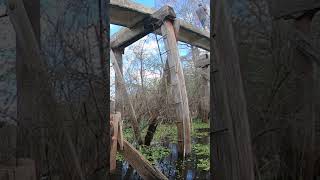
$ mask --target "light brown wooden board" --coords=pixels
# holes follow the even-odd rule
[[[144,156],[138,151],[128,142],[125,140],[123,141],[124,149],[121,151],[120,151],[124,158],[138,173],[144,180],[167,180],[168,178],[159,170],[153,166],[150,162],[146,160]]]

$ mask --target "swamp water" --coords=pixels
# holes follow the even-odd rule
[[[167,150],[167,155],[163,158],[155,160],[154,164],[168,179],[172,180],[179,179],[177,180],[183,179],[187,180],[198,179],[202,180],[209,179],[210,176],[209,171],[209,143],[208,128],[203,128],[197,129],[195,125],[194,131],[192,134],[192,152],[190,156],[186,157],[184,161],[178,158],[177,144],[166,140],[160,144]],[[133,168],[129,166],[127,162],[123,160],[117,160],[117,169],[113,176],[112,174],[112,179],[117,180],[141,180],[142,178],[138,174]]]

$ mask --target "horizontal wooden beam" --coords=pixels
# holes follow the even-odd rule
[[[198,68],[203,68],[209,65],[210,65],[210,55],[208,54],[203,54],[205,55],[201,55],[195,62],[195,67]]]
[[[176,15],[172,7],[168,6],[163,6],[163,7],[152,14],[147,16],[132,27],[130,29],[128,28],[124,28],[120,31],[111,37],[111,48],[118,48],[123,49],[128,46],[140,39],[146,35],[160,28],[164,20],[169,19],[175,19]]]
[[[137,23],[142,21],[142,20],[156,12],[156,9],[146,7],[140,4],[134,3],[130,1],[126,0],[110,0],[110,23],[126,27],[122,30],[123,34],[130,32],[129,29],[134,27]],[[180,27],[179,33],[178,40],[203,49],[210,51],[210,33],[202,30],[180,19],[176,19],[176,21],[179,21]],[[160,29],[154,33],[161,35]]]

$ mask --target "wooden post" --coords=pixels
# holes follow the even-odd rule
[[[200,90],[199,88],[200,94],[199,113],[198,113],[200,117],[204,122],[208,122],[209,106],[209,99],[210,93],[209,95],[210,90],[210,86],[209,88],[210,82],[210,75],[209,71],[210,67],[210,55],[207,54],[199,56],[199,53],[197,53],[197,49],[193,48],[192,50],[194,55],[197,57],[193,57],[195,66],[197,68],[199,68],[197,72],[200,73]]]
[[[299,89],[300,103],[303,104],[303,113],[302,117],[305,122],[306,126],[304,128],[305,138],[304,142],[305,144],[301,150],[304,153],[302,166],[302,179],[313,179],[314,177],[315,154],[315,131],[316,111],[315,106],[318,100],[316,95],[319,93],[317,88],[318,81],[317,72],[319,64],[315,63],[318,61],[318,63],[320,59],[315,58],[315,59],[310,58],[300,47],[301,52],[294,56],[294,60],[295,60],[297,64],[298,72],[302,72],[305,76],[303,78],[299,79],[298,84]],[[297,19],[295,19],[295,26],[299,33],[307,39],[304,40],[311,41],[311,25],[315,12],[306,13]],[[302,44],[299,40],[297,44]],[[306,48],[312,48],[311,46]],[[302,129],[300,127],[296,129]],[[296,49],[299,50],[299,47]]]
[[[115,79],[115,111],[117,112],[121,112],[123,115],[123,97],[121,91],[120,79],[116,74]],[[123,61],[122,56],[124,52],[124,49],[113,49],[114,54],[118,64],[121,74],[123,74]]]
[[[183,72],[182,66],[180,60],[175,32],[175,30],[172,21],[166,20],[161,28],[162,35],[166,38],[164,38],[165,46],[167,51],[167,55],[171,80],[172,89],[172,93],[174,97],[174,102],[176,106],[176,110],[177,122],[176,120],[178,131],[178,151],[181,156],[191,153],[191,130],[189,112],[188,102]]]
[[[47,168],[55,164],[50,163],[62,161],[60,161],[60,158],[48,156],[45,156],[46,152],[50,152],[47,154],[55,153],[48,145],[50,138],[44,135],[44,131],[47,136],[51,132],[59,135],[62,134],[66,135],[68,145],[73,147],[70,149],[72,157],[76,166],[76,171],[80,171],[81,173],[73,175],[82,176],[77,179],[83,179],[81,167],[76,152],[67,131],[63,121],[68,118],[65,111],[61,110],[53,95],[49,76],[45,62],[46,62],[45,58],[41,56],[41,54],[38,41],[29,19],[22,0],[9,0],[9,16],[17,35],[17,41],[21,48],[21,57],[29,62],[23,62],[24,70],[28,72],[28,81],[24,82],[27,92],[32,92],[30,101],[28,105],[32,107],[31,115],[26,118],[24,123],[31,126],[26,130],[32,133],[32,144],[28,144],[28,146],[23,146],[23,148],[31,147],[31,150],[27,149],[27,154],[23,150],[21,156],[30,156],[35,161],[36,171],[36,179],[39,179],[39,175],[47,172]],[[91,136],[90,140],[99,145],[98,147],[94,146],[90,146],[93,150],[89,149],[96,154],[93,154],[96,158],[88,162],[94,162],[99,168],[101,164],[110,164],[106,160],[110,154],[106,153],[107,149],[105,141],[107,138],[106,125],[104,119],[106,116],[105,110],[101,110],[101,117],[95,118],[90,122],[95,126],[96,136]],[[100,168],[91,175],[95,177],[95,179],[106,179],[107,174],[105,168]],[[97,105],[106,108],[105,103],[108,101],[103,98],[100,98]],[[55,122],[59,123],[58,128],[47,127],[49,121],[51,123]],[[95,90],[98,92],[107,92],[103,85],[100,89]],[[20,135],[21,141],[27,141],[26,136]],[[63,154],[67,148],[59,146]],[[55,146],[55,142],[50,141],[50,145]],[[23,99],[20,101],[24,102],[28,99]],[[59,169],[58,172],[64,172]],[[34,132],[32,131],[41,131],[39,132]]]
[[[240,179],[250,180],[254,180],[253,157],[251,146],[250,128],[248,120],[246,99],[244,93],[242,78],[240,70],[239,58],[237,46],[235,41],[231,18],[231,15],[228,8],[227,1],[214,1],[211,5],[214,16],[214,26],[212,26],[211,34],[215,34],[214,41],[214,48],[216,56],[211,67],[210,84],[213,85],[213,96],[211,110],[214,114],[211,119],[212,131],[210,135],[211,146],[212,166],[211,171],[212,179],[227,180],[236,180]],[[217,72],[213,70],[217,68]]]
[[[110,171],[113,172],[116,168],[116,157],[117,149],[119,129],[119,122],[121,119],[121,115],[118,111],[116,114],[111,114],[110,117],[111,130],[112,134],[111,137],[111,142],[110,159]]]
[[[130,109],[130,111],[132,115],[131,121],[135,136],[135,137],[139,144],[143,144],[140,132],[139,126],[135,112],[134,108],[133,107],[132,103],[128,94],[125,84],[125,82],[120,69],[115,56],[112,50],[110,52],[110,58],[113,65],[115,72],[117,77],[118,75],[120,88],[124,97],[122,98],[126,98],[129,103]]]
[[[45,111],[46,108],[38,109],[35,100],[41,93],[38,87],[39,83],[39,79],[34,78],[37,74],[36,70],[39,70],[39,66],[35,65],[32,67],[37,67],[32,70],[27,64],[32,64],[39,59],[39,54],[33,54],[29,56],[24,52],[24,46],[36,43],[39,49],[40,43],[40,0],[20,0],[18,1],[8,1],[10,15],[10,19],[15,28],[18,27],[14,24],[19,22],[13,22],[13,15],[20,16],[24,16],[24,20],[20,19],[22,21],[27,20],[30,24],[27,28],[33,35],[33,37],[26,37],[33,40],[27,42],[31,44],[26,44],[22,38],[22,36],[29,34],[23,31],[21,34],[16,30],[16,65],[17,87],[17,125],[18,123],[17,132],[17,147],[16,152],[17,158],[31,158],[35,160],[36,168],[38,176],[42,172],[45,167],[43,165],[44,156],[43,152],[44,148],[44,132],[42,128],[40,132],[29,131],[34,128],[33,125],[43,123],[43,120],[33,112],[41,113]],[[35,139],[37,136],[41,138]]]

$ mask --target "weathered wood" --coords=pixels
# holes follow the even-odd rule
[[[203,68],[209,65],[210,65],[210,55],[208,54],[203,54],[205,55],[201,55],[194,63],[195,63],[195,67],[198,68]]]
[[[44,132],[42,128],[40,132],[38,131],[31,132],[30,129],[35,128],[31,125],[43,123],[43,121],[39,115],[45,111],[44,107],[40,109],[37,109],[39,106],[41,102],[35,102],[35,99],[42,93],[40,87],[43,76],[40,77],[41,71],[43,64],[39,62],[40,56],[40,50],[39,46],[40,38],[40,5],[39,0],[28,1],[16,0],[17,1],[11,0],[8,3],[10,20],[16,32],[16,44],[17,54],[16,59],[17,73],[17,116],[18,122],[17,133],[17,157],[22,158],[31,158],[35,160],[37,172],[37,178],[43,170],[44,151]],[[39,114],[35,114],[35,109]],[[32,138],[37,136],[42,138]],[[38,76],[38,79],[33,77]]]
[[[3,122],[0,122],[0,162],[2,162],[10,160],[15,159],[16,155],[16,150],[17,132],[17,126],[15,125],[7,124]]]
[[[241,179],[254,180],[253,160],[250,135],[250,129],[248,120],[246,99],[244,93],[242,79],[240,69],[237,45],[235,41],[230,12],[228,8],[227,1],[214,1],[211,5],[214,15],[214,23],[215,23],[211,32],[216,35],[214,41],[215,57],[211,66],[211,83],[213,86],[213,106],[210,108],[214,115],[210,124],[213,125],[211,135],[211,141],[213,149],[211,154],[213,158],[212,162],[213,170],[211,173],[213,175],[213,179],[226,180],[236,180]],[[219,70],[215,73],[213,67]]]
[[[121,114],[119,113],[115,113],[117,114],[111,114],[110,116],[110,120],[112,132],[111,137],[111,142],[110,159],[110,170],[111,172],[115,170],[116,168],[116,160],[117,148],[119,131],[119,125],[118,127],[119,122],[121,119]]]
[[[166,180],[169,179],[165,177],[161,171],[154,167],[150,162],[146,160],[142,154],[138,151],[129,143],[125,140],[123,141],[124,145],[124,149],[121,151],[120,152],[124,157],[124,158],[138,173],[144,180]]]
[[[36,173],[35,164],[34,160],[28,159],[20,159],[16,160],[11,160],[4,163],[0,164],[0,179],[3,180],[25,180],[23,179],[30,180],[36,180]]]
[[[310,38],[309,38],[300,31],[294,31],[294,36],[293,34],[294,39],[292,39],[292,41],[295,45],[296,46],[298,51],[299,51],[305,55],[312,61],[314,61],[319,67],[320,65],[320,54],[319,50],[315,48],[312,44],[312,42]]]
[[[120,88],[122,92],[124,98],[126,98],[129,103],[130,108],[130,112],[132,116],[131,121],[132,126],[134,131],[135,137],[137,141],[139,144],[143,144],[139,128],[139,126],[135,112],[127,90],[126,88],[124,79],[121,72],[114,54],[112,50],[110,52],[110,58],[117,77],[119,78],[119,82]]]
[[[171,21],[165,21],[161,28],[162,35],[166,37],[164,40],[166,49],[168,53],[167,53],[170,75],[171,79],[172,91],[174,102],[176,107],[176,111],[177,121],[176,120],[178,131],[178,150],[180,155],[189,154],[191,151],[191,137],[190,133],[191,129],[189,113],[188,101],[187,96],[184,79],[183,71],[182,66],[180,60],[173,24]]]
[[[132,44],[146,35],[161,27],[162,23],[165,19],[174,19],[176,16],[172,8],[168,6],[164,6],[152,14],[146,17],[129,29],[130,28],[124,28],[120,31],[112,36],[111,39],[111,48],[118,48],[122,49]]]
[[[320,1],[316,0],[271,0],[270,3],[270,7],[272,16],[275,18],[287,17],[288,18],[292,17],[292,15],[306,11],[310,10],[319,9],[320,7]]]
[[[75,148],[67,131],[63,120],[67,118],[65,111],[61,110],[59,105],[54,98],[45,59],[41,54],[38,42],[27,13],[21,0],[9,0],[9,16],[14,28],[16,32],[17,40],[21,48],[21,57],[22,57],[29,62],[23,62],[23,65],[30,74],[31,81],[25,83],[28,88],[35,89],[30,100],[31,105],[31,115],[26,118],[40,119],[38,121],[30,123],[31,125],[27,133],[32,133],[33,138],[37,138],[31,142],[31,153],[25,153],[20,156],[30,157],[34,159],[37,173],[37,179],[39,179],[39,175],[47,172],[47,168],[51,166],[55,166],[52,161],[60,163],[60,159],[56,157],[53,160],[51,156],[47,159],[48,156],[44,154],[54,154],[52,148],[48,148],[49,132],[61,135],[66,138],[68,145],[66,148],[62,147],[61,151],[67,150],[69,148],[73,162],[76,168],[77,173],[76,177],[80,179],[84,179],[82,173],[80,162],[76,153]],[[94,145],[92,151],[97,153],[93,155],[96,157],[93,161],[86,162],[87,164],[94,162],[99,168],[101,164],[106,164],[105,159],[110,155],[106,153],[105,139],[107,139],[105,129],[104,118],[96,118],[95,123],[91,122],[96,127],[94,129],[98,136],[91,136],[94,142],[101,145],[97,148]],[[102,168],[90,175],[96,178],[106,179],[106,170]],[[58,124],[59,129],[62,125],[62,130],[58,132],[55,128],[51,128],[47,127],[50,121],[50,123]],[[104,98],[101,98],[102,101],[96,102],[102,107],[106,108]],[[102,110],[101,117],[106,117],[104,114],[105,110]],[[21,137],[23,141],[27,137]],[[107,90],[103,88],[99,90]],[[53,146],[57,144],[49,144]],[[66,174],[59,174],[62,176]],[[39,131],[36,134],[35,131]],[[59,172],[62,169],[58,169]]]
[[[124,147],[123,143],[124,139],[123,135],[122,120],[120,116],[118,127],[119,125],[118,135],[118,139],[119,149],[122,150],[123,150],[123,145]]]
[[[298,126],[300,125],[291,123],[291,127],[295,127],[296,128],[295,132],[297,133],[303,129],[305,138],[303,140],[304,145],[301,147],[300,152],[304,154],[302,157],[301,170],[301,174],[299,178],[306,179],[314,179],[314,167],[316,159],[315,154],[315,131],[316,111],[315,106],[317,102],[317,97],[319,93],[317,87],[318,79],[317,75],[317,70],[320,64],[319,63],[320,61],[318,52],[314,49],[310,39],[312,35],[311,28],[312,21],[313,15],[304,14],[301,18],[295,20],[295,30],[293,34],[295,39],[293,41],[296,46],[296,54],[293,58],[296,64],[297,72],[302,72],[303,77],[296,81],[298,89],[299,96],[298,100],[302,105],[300,112],[300,117],[304,124],[303,128]],[[293,162],[287,159],[287,163]]]
[[[110,23],[123,26],[129,28],[131,28],[140,21],[154,13],[157,9],[148,8],[142,5],[126,0],[110,0]],[[178,20],[180,25],[180,31],[178,39],[180,41],[185,42],[190,44],[204,49],[210,51],[210,33],[199,29],[188,23],[182,20]],[[162,33],[159,31],[154,32],[159,35]]]
[[[124,100],[122,94],[121,86],[119,77],[116,74],[115,79],[115,111],[123,113],[124,107]],[[116,48],[117,49],[113,49],[114,54],[120,70],[121,74],[123,73],[123,60],[122,56],[124,52],[124,49],[120,49]]]

